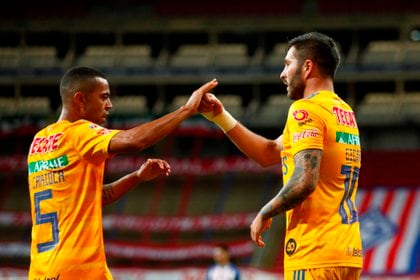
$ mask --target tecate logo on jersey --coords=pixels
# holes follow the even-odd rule
[[[31,145],[30,151],[30,155],[36,154],[40,154],[50,152],[58,149],[58,142],[60,138],[63,134],[61,131],[60,133],[54,134],[50,136],[46,137],[36,137],[33,141]]]
[[[332,109],[332,113],[336,116],[337,123],[340,125],[344,125],[350,127],[355,128],[357,127],[355,117],[354,112],[350,111],[347,111],[341,108],[337,107],[333,107]]]

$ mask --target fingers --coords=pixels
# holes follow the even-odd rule
[[[214,105],[211,101],[209,97],[210,93],[205,93],[202,99],[198,108],[198,111],[201,113],[212,112],[214,107]]]
[[[261,248],[265,247],[265,242],[263,240],[261,235],[258,235],[258,239],[257,240],[256,245]]]
[[[160,175],[164,175],[168,176],[171,172],[171,168],[168,162],[165,161],[160,159],[149,159],[144,163],[142,164],[137,173],[139,177],[141,177],[143,181],[148,181],[153,179]]]
[[[201,96],[200,99],[207,93],[213,89],[218,85],[218,83],[216,79],[214,79],[202,85],[201,87],[194,91],[193,95],[199,95]]]
[[[155,164],[159,169],[159,170],[167,176],[169,175],[171,171],[171,166],[170,168],[169,162],[168,164],[165,160],[157,159],[148,159],[148,162],[151,162],[151,164]]]
[[[190,110],[191,114],[197,113],[199,111],[199,107],[202,102],[201,102],[204,95],[217,86],[218,83],[216,79],[213,79],[213,80],[206,83],[199,88],[200,89],[195,90],[188,100],[185,106]]]
[[[213,89],[218,85],[218,83],[216,79],[214,79],[210,81],[201,86],[197,91],[204,92],[204,93],[208,92]]]
[[[250,229],[250,233],[252,241],[259,247],[261,247],[261,248],[265,246],[265,243],[262,238],[262,233],[270,227],[272,222],[272,218],[271,218],[267,220],[262,220],[260,215],[257,215],[251,224]]]
[[[265,244],[262,238],[262,237],[261,233],[258,233],[252,230],[251,231],[251,238],[254,243],[259,247],[261,247],[261,248],[265,246]]]
[[[213,102],[216,98],[213,93],[207,92],[209,93],[204,94],[203,99],[206,103],[213,104]]]
[[[162,170],[163,170],[165,175],[168,176],[169,176],[170,172],[171,172],[171,168],[169,164],[168,162],[167,164],[167,162],[163,160],[159,160],[159,165],[161,169]]]

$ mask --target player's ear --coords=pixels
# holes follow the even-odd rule
[[[75,93],[74,93],[73,97],[73,101],[75,106],[78,110],[78,111],[83,112],[84,110],[86,101],[86,97],[84,93],[79,91]]]
[[[309,76],[308,75],[313,71],[314,66],[314,62],[312,60],[308,59],[306,60],[305,60],[302,66],[302,73],[304,74],[305,78]]]
[[[307,71],[312,69],[313,65],[313,61],[309,59],[308,59],[304,61],[303,66],[304,70]]]

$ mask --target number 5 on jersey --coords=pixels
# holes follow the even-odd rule
[[[35,221],[36,225],[46,224],[50,223],[52,230],[52,240],[50,241],[37,244],[38,253],[40,253],[53,249],[59,241],[58,220],[57,212],[44,213],[44,214],[41,213],[40,202],[44,200],[51,199],[52,197],[52,189],[48,189],[43,191],[34,194],[35,212]]]

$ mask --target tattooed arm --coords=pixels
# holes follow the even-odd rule
[[[103,185],[102,196],[102,205],[107,205],[117,200],[137,185],[143,182],[149,181],[155,178],[160,175],[164,175],[168,176],[171,170],[169,165],[166,161],[158,159],[149,159],[144,163],[143,163],[139,169],[111,183]]]
[[[262,208],[255,218],[251,225],[251,238],[259,247],[263,247],[265,245],[261,237],[262,232],[268,229],[271,223],[271,218],[281,213],[294,208],[305,200],[315,189],[319,176],[320,164],[322,156],[322,151],[317,149],[308,149],[297,153],[294,157],[294,161],[295,169],[290,179],[277,195]]]

